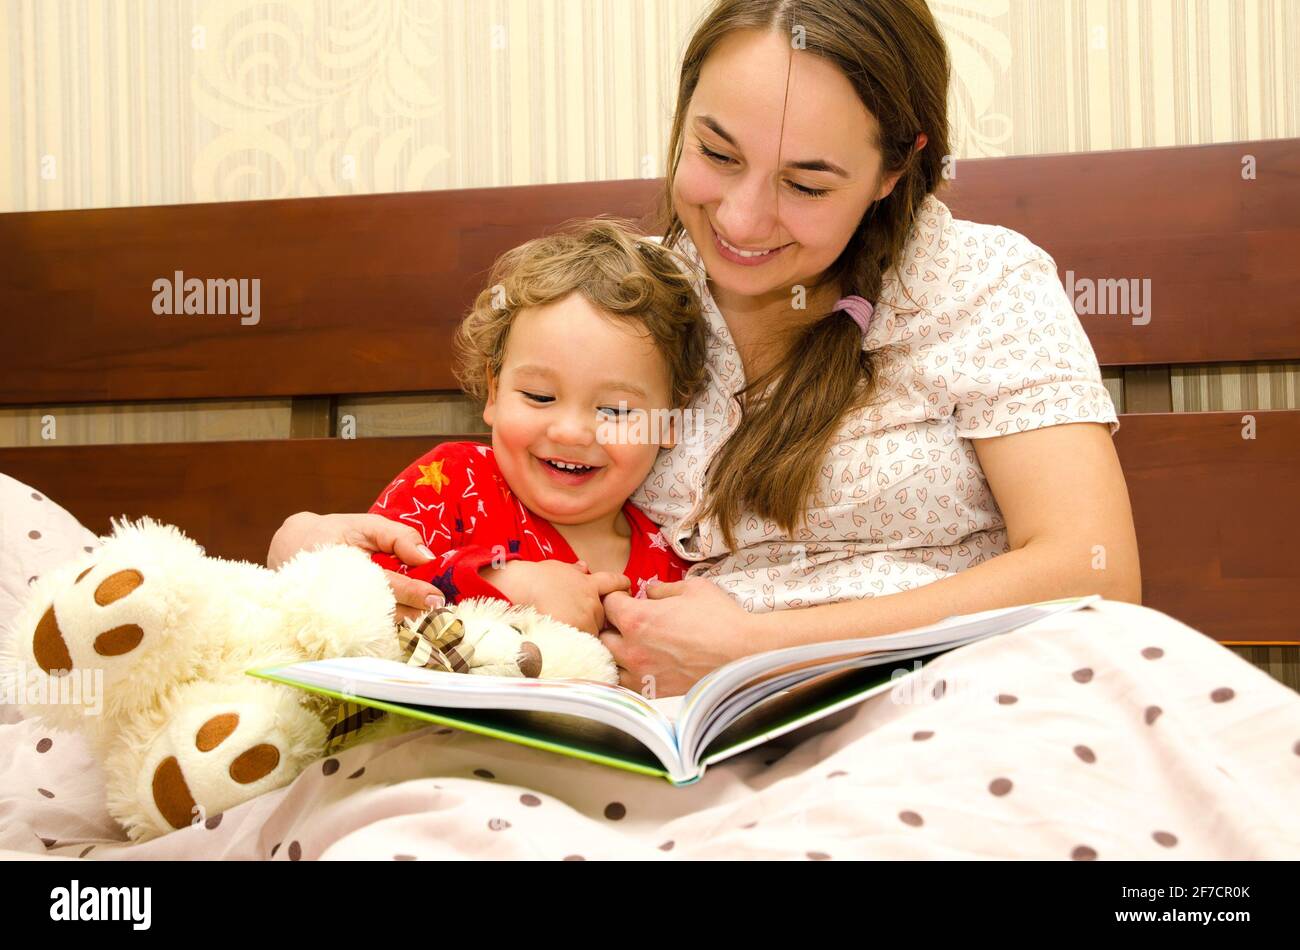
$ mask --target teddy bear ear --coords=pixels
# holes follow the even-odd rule
[[[129,537],[149,536],[154,542],[164,538],[166,543],[171,545],[176,552],[196,553],[200,556],[206,556],[205,548],[187,535],[182,529],[174,525],[158,521],[146,515],[134,521],[124,516],[110,518],[111,533],[100,538],[102,543]]]

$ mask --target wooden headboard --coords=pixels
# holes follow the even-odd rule
[[[630,181],[269,201],[0,215],[0,313],[5,314],[0,404],[41,414],[70,403],[275,396],[328,401],[341,394],[450,391],[449,336],[500,252],[572,218],[610,212],[650,223],[663,181]],[[1150,322],[1113,314],[1080,314],[1102,365],[1127,367],[1124,416],[1116,442],[1127,477],[1141,548],[1145,602],[1229,644],[1300,643],[1300,566],[1288,536],[1300,522],[1300,410],[1170,413],[1169,366],[1300,358],[1300,139],[1194,147],[961,161],[950,190],[940,195],[956,216],[1019,230],[1054,256],[1064,280],[1150,279]],[[273,530],[293,511],[364,511],[393,471],[447,436],[339,439],[328,425],[281,440],[0,448],[0,471],[38,487],[99,533],[108,531],[110,516],[147,514],[182,526],[215,555],[262,560]],[[177,273],[189,278],[260,279],[259,317],[155,313],[155,281]],[[1256,177],[1243,177],[1243,156],[1254,156]]]

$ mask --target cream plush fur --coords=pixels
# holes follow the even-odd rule
[[[212,558],[177,528],[145,518],[137,523],[121,522],[95,551],[44,574],[33,584],[0,649],[0,681],[17,696],[24,716],[43,717],[52,727],[85,732],[104,769],[109,812],[134,840],[143,840],[194,823],[291,781],[322,753],[335,710],[333,700],[244,675],[247,670],[329,657],[372,656],[401,660],[410,635],[394,624],[394,601],[382,570],[360,549],[336,545],[302,553],[276,571],[249,563]],[[614,661],[598,639],[529,609],[489,600],[471,600],[450,608],[465,630],[459,650],[472,645],[471,673],[518,676],[525,640],[541,653],[541,676],[618,682]],[[418,722],[391,715],[364,729],[358,739],[418,726]]]

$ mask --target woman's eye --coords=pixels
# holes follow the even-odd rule
[[[697,143],[698,151],[711,161],[723,165],[731,164],[735,160],[708,149],[701,143]],[[787,182],[798,194],[813,198],[820,198],[828,194],[829,189],[816,189],[803,186],[793,182]]]
[[[814,189],[805,187],[792,182],[788,182],[794,189],[800,193],[810,197],[817,198],[823,197],[828,193],[828,189]]]
[[[709,149],[701,143],[697,143],[697,147],[699,152],[711,161],[724,165],[733,161],[733,159],[715,152]]]
[[[554,397],[550,396],[537,394],[524,391],[520,391],[523,396],[528,400],[538,404],[546,404],[554,401]]]

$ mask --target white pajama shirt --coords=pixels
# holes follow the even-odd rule
[[[704,280],[698,252],[685,234],[677,247],[698,266],[696,285],[709,326],[707,388],[691,403],[696,436],[664,451],[632,501],[663,527],[664,538],[692,565],[687,575],[709,578],[750,611],[792,608],[909,590],[978,564],[1009,549],[1004,523],[970,440],[1073,422],[1107,422],[1112,434],[1120,427],[1093,351],[1048,254],[1020,234],[1005,228],[953,219],[946,206],[932,194],[923,203],[900,263],[887,274],[863,347],[872,351],[893,344],[882,356],[875,399],[844,417],[821,465],[806,525],[788,534],[770,520],[745,513],[734,527],[737,549],[728,551],[716,521],[702,518],[708,466],[741,419],[735,394],[745,383],[739,354]]]

